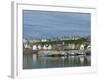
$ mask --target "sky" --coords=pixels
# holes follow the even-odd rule
[[[32,10],[23,10],[23,34],[24,38],[29,38],[27,39],[34,38],[50,38],[55,37],[70,36],[87,36],[91,34],[91,15],[88,13],[82,13],[68,12],[64,12],[48,11],[40,11],[36,10],[38,11],[34,10],[36,11]]]

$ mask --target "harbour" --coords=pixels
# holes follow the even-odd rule
[[[58,56],[60,57],[56,56],[51,56],[53,57],[49,56],[50,57],[46,56],[38,56],[35,54],[27,54],[25,55],[24,53],[23,58],[24,56],[23,61],[23,69],[33,69],[48,68],[59,68],[63,67],[61,68],[68,67],[80,67],[91,66],[91,57],[89,54],[88,56],[84,55],[70,56]]]
[[[23,17],[23,42],[22,46],[23,50],[23,69],[34,69],[51,68],[55,68],[72,67],[80,67],[91,66],[91,24],[91,15],[87,13],[81,13],[83,14],[77,13],[68,12],[50,11],[34,11],[26,10],[24,11],[23,12],[24,16]]]

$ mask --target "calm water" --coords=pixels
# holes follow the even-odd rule
[[[38,68],[36,69],[43,68],[50,68],[65,67],[74,67],[77,66],[75,67],[80,66],[90,66],[91,64],[91,57],[89,56],[85,56],[79,55],[81,56],[75,56],[61,57],[40,57],[35,54],[32,54],[28,55],[24,55],[23,62],[23,68],[26,69],[34,69]]]

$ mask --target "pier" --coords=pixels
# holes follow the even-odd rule
[[[55,50],[34,50],[36,51],[31,51],[30,55],[31,54],[37,54],[39,56],[46,56],[51,57],[49,56],[53,57],[57,56],[56,57],[66,56],[70,56],[83,55],[90,55],[91,53],[91,51],[89,50],[63,50],[59,51]],[[28,54],[27,52],[26,54]]]

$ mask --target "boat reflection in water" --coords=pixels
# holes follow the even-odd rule
[[[78,67],[83,66],[91,66],[91,56],[89,55],[82,55],[68,56],[56,57],[58,56],[52,57],[43,56],[39,56],[36,54],[24,54],[23,57],[24,55],[23,60],[23,69],[33,69],[46,68],[50,68],[65,67],[76,67],[80,66]]]

